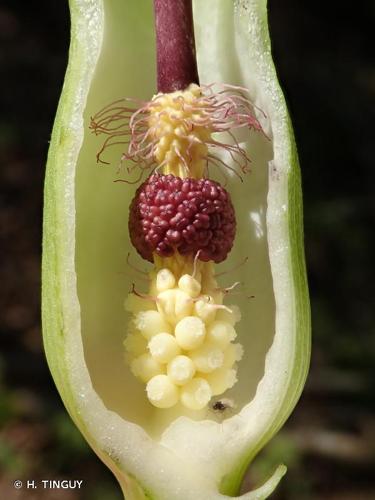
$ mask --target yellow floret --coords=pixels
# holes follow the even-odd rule
[[[181,290],[189,295],[194,298],[199,296],[199,295],[201,291],[201,284],[192,276],[188,274],[184,274],[178,281],[178,285]]]
[[[145,353],[140,356],[132,361],[131,366],[131,370],[134,375],[138,378],[144,382],[148,382],[153,376],[164,373],[164,367],[159,363],[148,353]]]
[[[206,379],[210,386],[213,395],[220,395],[235,384],[237,380],[236,371],[235,369],[230,369],[223,367],[218,369],[207,375]]]
[[[176,339],[181,348],[188,350],[192,350],[197,348],[203,343],[205,336],[205,326],[203,322],[200,318],[193,316],[186,316],[185,318],[181,319],[179,323],[176,325],[175,332]]]
[[[237,362],[241,360],[243,356],[243,347],[242,345],[238,343],[236,344],[230,343],[224,352],[224,357],[223,366],[226,367],[231,367]]]
[[[179,385],[183,385],[192,379],[196,371],[195,365],[194,364],[190,357],[183,355],[179,355],[170,361],[167,367],[167,373],[170,378],[175,384]]]
[[[229,323],[233,326],[238,322],[241,320],[241,313],[239,307],[236,305],[231,305],[227,307],[229,308],[219,310],[216,318],[217,320],[221,320]]]
[[[225,321],[216,320],[208,327],[207,334],[207,339],[215,344],[219,345],[223,349],[225,349],[231,341],[232,342],[236,337],[236,333],[235,330],[231,324]]]
[[[158,94],[153,98],[150,108],[149,122],[152,140],[156,143],[154,154],[156,162],[164,165],[163,170],[165,174],[171,173],[182,178],[187,176],[197,178],[202,177],[208,150],[207,143],[211,137],[212,130],[205,114],[205,107],[197,101],[201,96],[201,90],[198,85],[193,84],[183,91],[178,91],[168,94]]]
[[[148,348],[153,358],[160,363],[167,363],[170,361],[180,353],[180,348],[174,335],[166,333],[159,333],[152,337],[148,344]]]
[[[160,312],[152,310],[142,311],[137,313],[134,319],[134,324],[144,337],[149,340],[153,336],[161,332],[166,332],[168,333],[172,331],[171,327],[164,317]]]
[[[124,342],[126,360],[130,365],[133,375],[147,385],[145,394],[152,405],[158,408],[171,408],[179,402],[189,410],[201,410],[207,406],[212,396],[222,394],[236,383],[237,363],[243,355],[243,349],[240,343],[233,343],[236,337],[234,325],[241,315],[234,305],[230,309],[222,304],[223,296],[214,277],[214,270],[211,263],[197,262],[179,256],[171,258],[155,258],[155,269],[150,274],[149,295],[138,294],[134,300],[134,293],[130,294],[126,302],[127,308],[133,315],[128,334]],[[146,306],[145,310],[140,309],[143,300]],[[156,304],[153,309],[149,309],[149,304]]]
[[[224,359],[224,354],[222,349],[217,345],[211,342],[205,342],[202,346],[195,350],[190,353],[191,358],[196,367],[197,371],[204,373],[209,373],[222,366]]]
[[[209,384],[205,379],[196,377],[198,378],[194,378],[184,386],[181,390],[181,394],[180,398],[183,405],[189,409],[194,410],[198,410],[202,409],[207,406],[213,394],[211,388]]]
[[[173,274],[169,269],[163,268],[157,273],[156,280],[156,289],[158,292],[162,292],[169,289],[173,288],[175,285],[175,278]]]
[[[194,306],[195,314],[203,320],[207,324],[211,323],[215,318],[218,310],[216,305],[212,296],[207,295],[203,295],[200,299],[196,301]]]
[[[159,408],[169,408],[173,406],[178,402],[179,396],[179,391],[175,384],[174,384],[167,375],[157,375],[148,382],[146,389],[147,395],[151,403],[155,406]]]
[[[160,293],[157,298],[157,305],[158,309],[162,315],[166,318],[168,322],[174,325],[179,321],[185,317],[190,314],[193,308],[193,304],[192,300],[190,296],[184,292],[178,289],[174,288]]]

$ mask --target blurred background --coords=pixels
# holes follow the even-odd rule
[[[375,368],[375,278],[374,251],[375,215],[373,144],[375,116],[375,68],[373,64],[373,33],[375,6],[374,1],[344,2],[269,0],[270,22],[275,60],[293,119],[302,169],[304,195],[306,252],[311,295],[313,330],[312,364],[307,385],[299,404],[282,431],[258,457],[244,486],[244,491],[260,482],[275,465],[283,461],[289,466],[288,475],[272,498],[276,500],[375,500]],[[67,1],[46,0],[30,1],[3,0],[0,7],[0,140],[1,184],[0,235],[1,246],[0,281],[1,346],[0,353],[0,499],[121,500],[121,493],[114,479],[85,443],[68,418],[51,379],[43,353],[40,330],[40,268],[43,177],[49,138],[66,66],[69,40],[69,15]],[[83,479],[82,490],[15,490],[12,482],[16,479]]]

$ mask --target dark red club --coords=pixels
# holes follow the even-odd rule
[[[218,183],[209,179],[203,179],[181,178],[170,175],[153,174],[138,188],[130,206],[129,219],[129,231],[132,243],[142,257],[153,263],[153,252],[162,257],[172,256],[176,251],[181,254],[195,256],[200,250],[198,258],[203,261],[211,260],[217,263],[224,261],[232,247],[236,230],[236,222],[234,210],[229,193]]]

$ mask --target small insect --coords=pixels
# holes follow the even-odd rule
[[[228,409],[233,409],[235,406],[233,400],[227,398],[223,398],[223,399],[215,401],[212,405],[211,407],[214,412],[221,413]]]

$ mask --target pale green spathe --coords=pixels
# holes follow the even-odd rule
[[[249,256],[248,265],[229,277],[243,281],[256,298],[250,302],[245,297],[231,300],[239,304],[243,318],[238,325],[239,340],[245,347],[244,360],[240,362],[239,381],[232,394],[238,405],[238,413],[219,423],[209,414],[178,416],[175,410],[161,413],[148,405],[141,387],[124,364],[122,346],[127,318],[122,303],[129,289],[130,278],[123,274],[126,254],[130,249],[127,227],[127,208],[135,187],[114,182],[114,168],[96,166],[95,155],[100,143],[88,131],[89,117],[110,101],[128,96],[149,100],[155,91],[155,64],[152,4],[147,0],[71,0],[72,36],[69,64],[53,132],[46,176],[43,271],[43,326],[45,347],[52,374],[68,411],[93,448],[118,478],[128,500],[151,498],[163,500],[213,500],[236,494],[247,464],[280,427],[293,409],[304,384],[309,360],[309,311],[302,242],[301,197],[298,164],[292,131],[285,103],[276,78],[270,51],[265,0],[194,0],[198,63],[202,83],[222,82],[248,87],[253,102],[268,116],[261,121],[270,140],[258,134],[245,134],[239,140],[244,142],[252,160],[252,171],[243,184],[229,176],[227,187],[234,199],[239,226],[235,246],[230,258],[232,263]],[[282,465],[263,487],[240,498],[266,499],[286,471]],[[105,157],[116,165],[119,151]]]

